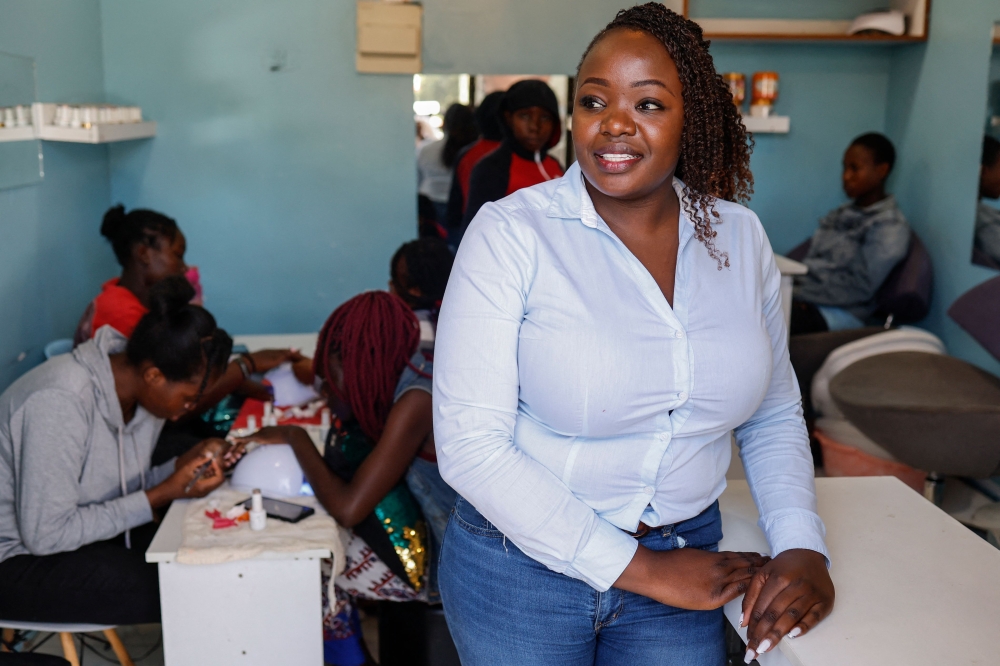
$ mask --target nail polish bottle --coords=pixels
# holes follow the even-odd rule
[[[262,498],[260,489],[254,489],[252,494],[251,509],[249,513],[250,519],[250,526],[251,530],[256,531],[264,530],[266,526],[267,516],[266,512],[263,507]]]

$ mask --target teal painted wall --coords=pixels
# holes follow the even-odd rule
[[[819,218],[846,200],[841,187],[842,156],[850,141],[863,132],[884,131],[892,49],[818,44],[779,44],[763,45],[716,42],[711,48],[718,71],[739,71],[747,74],[748,83],[754,71],[776,70],[781,76],[776,113],[791,117],[791,131],[788,135],[756,134],[751,166],[755,179],[755,192],[749,205],[760,217],[775,250],[783,254],[810,236],[815,229]]]
[[[71,336],[84,307],[107,275],[114,272],[114,259],[97,232],[101,216],[109,204],[109,176],[107,150],[104,146],[43,143],[45,178],[41,184],[0,191],[0,312],[4,313],[0,333],[0,389],[41,360],[43,344],[55,338]],[[103,100],[103,81],[99,0],[0,0],[0,50],[36,59],[39,100],[48,101],[84,102]],[[27,356],[19,363],[17,359],[23,351]]]
[[[933,0],[930,39],[926,44],[902,48],[893,53],[886,130],[899,148],[899,164],[895,178],[897,195],[912,225],[929,248],[935,267],[935,294],[932,312],[923,324],[943,339],[950,353],[1000,373],[1000,364],[945,315],[955,298],[982,281],[995,276],[996,272],[972,265],[970,261],[984,114],[987,104],[987,83],[991,57],[991,34],[994,21],[1000,19],[1000,7],[995,2],[963,0]]]
[[[354,63],[355,3],[314,0],[176,0],[164,3],[129,0],[101,1],[106,93],[110,102],[139,104],[160,125],[155,140],[111,146],[112,199],[130,207],[151,207],[175,218],[188,238],[188,261],[200,266],[207,306],[228,330],[239,333],[316,331],[335,306],[362,290],[386,287],[390,254],[415,233],[415,180],[412,76],[358,75]],[[280,72],[270,69],[284,58]]]
[[[760,216],[777,251],[787,251],[810,235],[820,216],[844,201],[840,185],[840,161],[849,141],[862,132],[884,130],[892,49],[883,47],[804,44],[744,44],[717,41],[711,47],[718,71],[742,71],[749,78],[754,71],[775,70],[781,74],[781,90],[776,112],[792,117],[790,135],[758,135],[751,164],[757,184],[751,206]],[[598,0],[573,1],[571,12],[565,3],[536,3],[529,0],[425,0],[425,70],[431,73],[504,73],[573,74],[589,39],[613,18],[617,7]],[[733,0],[692,0],[691,15],[714,16],[745,15],[815,17],[830,3],[802,3],[795,0],[769,0],[755,4],[752,10]],[[872,7],[872,0],[849,0],[846,8],[839,5],[833,18],[843,18]]]
[[[354,70],[354,4],[291,0],[279,6],[260,0],[178,0],[172,3],[127,0],[1,0],[0,49],[38,58],[41,98],[77,101],[95,99],[138,104],[161,126],[157,139],[105,147],[45,144],[47,179],[42,186],[0,193],[0,224],[7,224],[7,242],[0,249],[0,303],[11,322],[0,333],[1,385],[24,368],[8,362],[20,351],[67,333],[102,280],[118,271],[97,231],[101,212],[113,201],[159,209],[177,218],[189,238],[189,259],[201,267],[210,309],[233,332],[273,332],[315,329],[334,306],[360,290],[384,286],[390,253],[414,232],[414,175],[410,77],[358,75]],[[817,218],[840,201],[839,162],[846,143],[860,131],[885,130],[900,144],[900,164],[893,182],[902,207],[932,249],[939,279],[934,313],[926,323],[959,355],[996,370],[996,365],[942,314],[955,297],[992,274],[968,264],[977,161],[989,59],[988,27],[1000,12],[990,0],[935,0],[930,43],[896,48],[818,45],[716,43],[712,50],[720,70],[776,69],[783,76],[778,112],[793,117],[788,136],[760,135],[752,162],[758,187],[750,206],[760,214],[777,251],[785,251],[813,232]],[[427,0],[425,7],[425,72],[572,73],[589,38],[613,16],[614,8],[599,0],[541,4],[525,0]],[[692,0],[695,15],[733,15],[733,0]],[[789,0],[767,0],[767,13],[785,11]],[[868,8],[868,0],[849,0],[850,7]],[[802,17],[813,10],[793,2]]]

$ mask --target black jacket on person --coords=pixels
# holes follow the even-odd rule
[[[547,155],[547,150],[558,144],[561,134],[558,105],[555,95],[545,82],[537,80],[524,80],[516,83],[505,94],[497,113],[504,138],[499,148],[482,158],[472,171],[469,186],[468,199],[462,221],[463,232],[484,203],[498,200],[520,189],[562,176],[563,170],[558,161]],[[524,149],[514,137],[512,131],[504,119],[504,113],[535,106],[541,107],[550,112],[555,122],[551,137],[545,150],[536,155]]]

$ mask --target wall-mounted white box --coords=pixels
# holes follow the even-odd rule
[[[357,43],[356,66],[358,72],[373,73],[413,74],[422,71],[421,44],[422,6],[414,3],[399,3],[360,1],[357,5]]]

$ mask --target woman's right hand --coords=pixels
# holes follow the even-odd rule
[[[183,462],[179,460],[179,464],[174,473],[158,485],[146,491],[147,497],[152,507],[157,508],[164,506],[176,499],[203,497],[222,484],[225,478],[221,466],[221,459],[213,453],[207,451],[203,454],[189,459]],[[207,462],[209,467],[187,492],[187,487],[195,477],[200,467]]]
[[[756,553],[723,551],[718,553],[691,548],[684,548],[667,551],[653,551],[640,545],[630,563],[615,583],[615,587],[648,597],[667,605],[688,610],[710,610],[718,608],[747,591],[753,576],[770,558]]]
[[[305,430],[297,426],[270,426],[262,428],[254,433],[241,437],[234,437],[230,439],[235,445],[244,446],[252,442],[264,445],[277,444],[292,444],[292,440]]]

